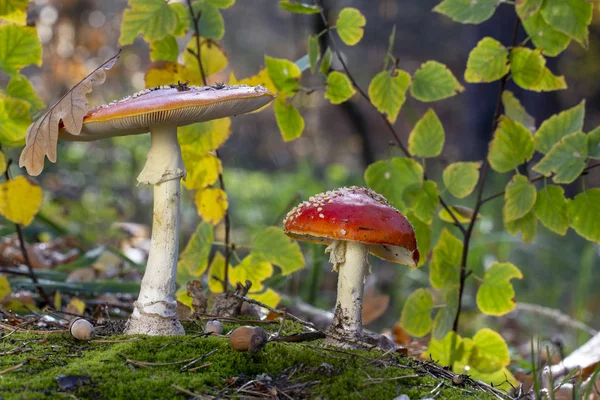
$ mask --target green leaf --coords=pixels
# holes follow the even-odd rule
[[[325,76],[327,76],[329,72],[332,60],[332,52],[330,48],[328,47],[325,52],[321,61],[320,68],[320,73]]]
[[[567,48],[571,40],[571,38],[565,34],[558,31],[545,21],[540,12],[534,14],[529,18],[522,21],[525,30],[531,39],[534,45],[546,55],[551,56],[556,56],[558,55]]]
[[[444,297],[446,305],[438,311],[433,322],[432,331],[432,339],[437,340],[442,340],[451,329],[452,329],[455,317],[458,310],[458,289],[450,289],[445,291]]]
[[[280,228],[274,227],[269,227],[258,233],[253,242],[251,254],[259,261],[267,261],[280,267],[283,275],[287,275],[304,267],[304,259],[300,247],[297,242],[290,239]]]
[[[318,6],[296,2],[286,1],[288,0],[283,0],[278,3],[282,9],[293,13],[304,14],[316,14],[320,12],[320,8]]]
[[[600,125],[588,134],[588,157],[595,159],[600,159]]]
[[[470,223],[474,213],[474,210],[468,207],[458,205],[448,206],[448,207],[453,213],[457,219],[461,223]],[[443,221],[448,222],[454,224],[455,222],[449,212],[443,207],[438,214],[438,217]],[[479,213],[475,220],[478,221],[482,219],[481,215]]]
[[[426,180],[422,185],[418,184],[407,188],[404,195],[405,198],[410,204],[411,209],[420,220],[426,223],[431,223],[435,214],[437,207],[439,204],[439,191],[437,185],[434,181]]]
[[[327,80],[327,88],[324,97],[329,100],[330,100],[331,104],[340,104],[350,99],[356,92],[348,76],[343,73],[335,71],[329,73]]]
[[[585,116],[585,99],[576,106],[561,112],[552,116],[543,122],[534,137],[535,149],[542,153],[547,153],[559,140],[565,136],[582,130]]]
[[[391,73],[387,71],[382,71],[375,76],[370,83],[368,89],[368,93],[372,104],[376,107],[378,111],[386,115],[387,119],[393,124],[396,120],[399,112],[406,99],[406,92],[411,82],[411,78],[409,74],[403,70],[394,69]]]
[[[27,130],[32,121],[30,114],[30,104],[23,100],[6,96],[0,95],[0,143],[5,145],[14,146],[23,145]]]
[[[192,29],[191,20],[188,9],[183,3],[175,2],[170,2],[169,7],[174,11],[177,16],[178,21],[175,29],[172,34],[175,36],[184,36],[188,30]]]
[[[211,262],[207,275],[208,286],[210,291],[214,293],[219,293],[223,292],[223,283],[225,279],[225,258],[220,251],[216,251]]]
[[[550,176],[554,172],[553,180],[555,183],[566,184],[570,183],[577,179],[583,171],[586,164],[588,148],[587,137],[583,132],[575,132],[564,137],[556,144],[552,148],[539,163],[534,166],[533,170],[543,175]]]
[[[459,335],[452,331],[450,331],[441,341],[432,339],[425,353],[425,357],[430,358],[440,365],[452,367],[455,361],[460,360],[464,357],[464,340]]]
[[[469,0],[444,0],[433,9],[434,11],[452,18],[454,21],[465,24],[479,24],[490,18],[494,13],[496,8],[499,3],[497,0],[479,0],[475,1]]]
[[[552,91],[567,88],[564,77],[560,76],[554,76],[550,70],[545,66],[546,60],[539,50],[534,50],[522,47],[516,47],[511,50],[510,55],[510,67],[513,79],[516,84],[524,89],[530,90],[538,92],[545,91]]]
[[[477,292],[476,300],[478,307],[483,314],[498,316],[503,315],[513,310],[515,306],[515,292],[510,280],[515,278],[520,279],[524,278],[521,272],[514,264],[507,262],[504,263],[494,262],[486,272],[483,278],[483,281]]]
[[[364,32],[364,27],[366,24],[366,19],[362,13],[356,8],[343,8],[340,12],[336,24],[336,30],[342,41],[347,45],[352,46],[358,43],[362,39]]]
[[[150,57],[151,61],[164,60],[174,62],[176,62],[179,54],[178,44],[174,36],[168,35],[163,38],[153,42],[150,45]]]
[[[568,209],[571,227],[581,236],[588,240],[600,243],[600,224],[597,223],[600,221],[600,188],[594,188],[579,194],[573,199],[568,201]]]
[[[25,76],[19,74],[13,76],[9,82],[6,89],[6,93],[12,97],[27,101],[31,106],[30,110],[32,115],[45,108],[45,104],[36,92],[31,83]]]
[[[0,27],[0,69],[11,75],[15,73],[24,67],[33,64],[41,67],[42,57],[42,47],[35,28],[9,24]]]
[[[264,287],[262,282],[273,275],[273,267],[271,263],[262,260],[251,253],[244,258],[238,265],[229,271],[229,282],[234,286],[239,282],[243,284],[248,280],[252,282],[252,292],[261,291]]]
[[[540,11],[545,21],[555,29],[571,37],[580,43],[587,47],[588,39],[588,26],[592,20],[592,16],[593,4],[586,0],[546,0]]]
[[[318,36],[314,35],[310,35],[308,43],[308,52],[310,65],[310,69],[311,73],[315,73],[320,51],[319,44],[319,40]]]
[[[181,147],[187,149],[191,147],[194,154],[201,154],[216,150],[227,140],[231,133],[231,118],[223,118],[184,126],[178,128],[178,139]]]
[[[513,221],[509,222],[505,222],[505,227],[508,232],[512,235],[516,235],[522,231],[521,240],[526,243],[531,243],[534,239],[536,234],[537,228],[537,221],[532,210],[523,217]]]
[[[535,187],[524,175],[516,174],[506,187],[505,196],[504,194],[505,202],[503,209],[503,218],[505,223],[508,222],[514,221],[525,216],[530,211],[531,211],[535,203],[537,194]]]
[[[178,19],[176,12],[163,0],[129,0],[129,7],[124,12],[121,27],[121,34],[119,40],[119,45],[126,45],[130,44],[141,34],[145,41],[152,42],[161,39],[167,35],[173,33],[177,27]]]
[[[433,299],[431,293],[426,289],[417,289],[406,299],[401,315],[400,322],[400,326],[406,330],[411,335],[417,337],[425,336],[431,330],[432,322],[431,314],[433,307]]]
[[[507,172],[530,160],[534,152],[534,141],[531,132],[519,123],[512,120],[506,116],[502,116],[490,145],[488,156],[488,160],[492,168],[498,172]]]
[[[179,285],[185,285],[190,279],[196,279],[204,273],[208,266],[208,260],[213,241],[213,226],[209,223],[203,222],[200,223],[181,254],[177,266],[177,276],[176,280]]]
[[[546,228],[560,235],[564,236],[567,232],[569,225],[569,219],[567,206],[567,202],[564,196],[564,190],[561,186],[549,185],[546,187],[538,191],[536,202],[534,207],[534,211],[536,216]]]
[[[491,82],[495,81],[501,78],[509,72],[508,58],[509,54],[508,50],[498,41],[489,37],[484,37],[469,54],[467,65],[465,72],[465,80],[472,83]]]
[[[1,300],[5,298],[12,293],[12,289],[8,280],[5,275],[0,275],[0,300]]]
[[[403,212],[407,210],[407,201],[404,195],[406,189],[410,187],[423,186],[423,170],[422,166],[412,159],[406,158],[393,158],[389,160],[378,161],[370,165],[366,170],[364,175],[367,186],[386,197],[391,204]]]
[[[443,172],[443,180],[447,190],[454,196],[458,198],[463,198],[472,193],[479,180],[479,169],[481,165],[481,162],[459,162],[448,165]]]
[[[431,237],[432,233],[430,224],[424,222],[417,218],[413,211],[406,212],[406,217],[413,227],[418,246],[419,251],[421,255],[418,266],[424,265],[428,260],[428,256],[431,245]]]
[[[0,19],[6,21],[16,23],[22,25],[26,25],[27,10],[28,0],[0,0]]]
[[[525,127],[532,132],[536,131],[535,130],[535,120],[532,116],[528,114],[524,107],[522,105],[518,98],[516,98],[512,92],[505,90],[502,95],[502,101],[504,109],[505,115],[514,121],[520,123]]]
[[[293,105],[289,104],[284,96],[278,96],[274,103],[274,108],[277,125],[278,126],[283,138],[285,142],[293,140],[301,136],[305,126],[304,120],[300,113]]]
[[[201,37],[214,40],[221,40],[223,37],[225,32],[224,21],[221,13],[218,8],[207,2],[200,8],[201,12],[201,16],[198,24]]]
[[[435,61],[426,61],[415,73],[413,77],[413,83],[411,89],[411,95],[418,100],[425,102],[435,101],[454,96],[459,92],[464,91],[464,87],[460,84],[449,69],[445,65]]]
[[[534,14],[538,12],[542,5],[543,0],[516,0],[515,6],[517,14],[522,21],[530,17]]]
[[[500,334],[488,328],[483,328],[477,332],[472,339],[475,346],[471,354],[470,359],[471,366],[477,370],[484,373],[491,373],[507,366],[510,362],[510,356],[508,346]]]
[[[265,63],[268,74],[273,83],[278,90],[290,93],[297,91],[300,87],[299,79],[301,75],[301,72],[297,65],[291,61],[286,59],[279,59],[265,56]]]
[[[235,4],[235,0],[206,0],[208,4],[209,4],[215,7],[223,9],[229,8]]]
[[[463,245],[461,241],[449,232],[448,230],[444,229],[436,246],[433,250],[433,255],[431,263],[430,276],[430,282],[433,287],[437,289],[445,289],[457,287],[459,283],[460,267],[462,256]]]
[[[416,124],[410,134],[408,144],[409,150],[412,155],[424,158],[438,157],[442,151],[445,139],[445,134],[443,126],[437,115],[433,109],[429,109],[421,119]]]

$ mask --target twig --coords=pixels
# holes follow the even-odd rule
[[[186,0],[190,16],[192,20],[195,33],[196,52],[192,53],[195,57],[199,66],[200,71],[203,83],[207,87],[207,82],[201,58],[201,49],[199,23],[201,13],[195,14],[193,8],[191,0]],[[224,277],[222,282],[223,286],[223,292],[227,292],[228,288],[228,268],[231,255],[235,249],[230,247],[231,223],[229,212],[229,208],[228,206],[224,213],[225,233],[225,249],[224,247],[225,256]],[[226,193],[225,185],[222,172],[218,173],[218,179],[221,190]],[[215,151],[215,156],[221,161],[221,157],[217,148]]]
[[[269,321],[265,320],[249,319],[241,319],[230,317],[222,317],[217,315],[207,314],[198,314],[194,316],[197,319],[204,319],[217,320],[225,322],[239,323],[250,324],[278,324],[278,322],[273,320]]]
[[[179,392],[183,393],[195,399],[212,399],[215,397],[210,396],[206,396],[192,392],[180,386],[173,384],[172,383],[171,387]]]
[[[29,277],[35,286],[42,300],[45,305],[50,305],[53,303],[40,284],[35,274],[27,251],[21,226],[17,223],[14,223],[15,226],[22,254],[23,254],[24,260],[29,272]],[[12,160],[9,159],[6,166],[5,175],[6,180],[10,181],[11,179],[9,171]]]
[[[473,214],[470,221],[463,238],[463,249],[460,270],[458,304],[452,330],[457,333],[462,304],[462,299],[464,291],[465,282],[467,278],[467,263],[470,241],[477,217],[480,209],[483,204],[483,194],[486,180],[489,169],[489,164],[486,156],[484,160],[477,195],[477,199]],[[509,76],[508,73],[501,78],[496,102],[496,106],[492,122],[492,134],[496,130],[501,112],[502,102],[502,94]],[[514,47],[517,39],[518,30],[520,25],[520,20],[517,15],[513,28],[511,47]]]
[[[141,341],[145,339],[139,338],[129,338],[131,339],[113,340],[109,340],[105,339],[95,340],[88,341],[88,343],[121,343],[128,342]]]
[[[414,374],[412,375],[408,375],[400,376],[389,378],[371,378],[363,385],[365,386],[382,383],[384,382],[395,381],[404,379],[417,378],[421,377],[421,375]]]
[[[182,364],[185,363],[189,363],[189,362],[194,360],[195,359],[190,359],[182,360],[171,362],[151,362],[141,361],[130,359],[120,354],[119,355],[120,357],[124,359],[126,363],[134,365],[140,367],[165,366]]]
[[[265,308],[270,311],[277,314],[282,316],[287,315],[288,318],[297,322],[313,330],[318,330],[313,323],[302,320],[302,319],[291,314],[286,311],[279,310],[269,306],[259,301],[249,298],[245,296],[242,296],[236,293],[232,293],[233,296],[242,300],[248,303],[256,305]]]
[[[337,46],[336,41],[332,33],[331,29],[327,28],[327,33],[331,47],[345,72],[352,84],[359,93],[380,116],[384,122],[397,145],[405,155],[407,157],[412,159],[412,156],[406,147],[402,142],[394,127],[387,118],[386,115],[380,112],[371,101],[369,96],[358,84],[351,73]],[[455,214],[442,198],[440,194],[438,197],[442,206],[449,214],[458,228],[464,235],[465,229]],[[314,0],[314,4],[319,8],[319,13],[324,26],[328,27],[328,21],[323,11],[323,7],[320,0]],[[423,178],[427,179],[426,173]]]
[[[199,366],[192,368],[186,371],[190,372],[194,372],[195,371],[209,366],[213,364],[209,362],[204,364],[203,364]]]
[[[208,357],[218,351],[218,349],[215,349],[199,357],[194,359],[190,362],[184,366],[180,369],[180,372],[183,372],[187,370],[188,368],[189,367],[202,360]]]
[[[20,362],[14,366],[1,371],[0,370],[0,375],[5,375],[3,374],[9,373],[15,371],[19,369],[28,363],[29,359],[27,359]]]
[[[51,334],[62,333],[66,332],[66,328],[65,330],[30,330],[17,327],[6,324],[0,322],[0,329],[4,329],[12,331],[15,330],[19,332],[23,332],[37,334]]]

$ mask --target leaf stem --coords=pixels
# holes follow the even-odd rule
[[[201,58],[201,49],[199,25],[199,21],[201,16],[201,11],[194,15],[194,12],[191,0],[186,0],[190,16],[192,20],[195,33],[195,37],[196,51],[194,55],[198,63],[204,86],[207,86],[207,81]],[[224,218],[225,228],[225,245],[224,249],[225,255],[225,262],[223,284],[223,292],[227,292],[228,286],[228,270],[230,258],[232,253],[231,236],[231,223],[229,211],[229,206],[225,212]],[[219,172],[218,179],[221,190],[226,193],[225,185],[222,172]],[[214,151],[217,159],[221,160],[221,159],[218,149]]]
[[[479,210],[484,203],[483,198],[483,194],[489,169],[489,163],[486,155],[483,164],[477,195],[477,199],[473,214],[469,224],[463,237],[463,249],[460,270],[458,304],[452,330],[457,333],[462,304],[462,300],[464,291],[465,282],[471,271],[467,269],[467,263],[470,241]],[[501,112],[502,106],[502,95],[508,78],[508,74],[501,78],[497,97],[495,110],[492,122],[492,134],[496,130]],[[517,17],[514,24],[512,37],[511,46],[515,45],[517,39],[517,35],[521,20]]]

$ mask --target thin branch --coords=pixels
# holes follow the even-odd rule
[[[198,63],[200,72],[202,77],[203,84],[207,87],[207,82],[201,58],[201,48],[199,24],[201,13],[195,14],[193,8],[191,0],[186,0],[190,16],[192,20],[195,33],[196,52],[189,52],[194,55]],[[225,229],[225,241],[224,256],[225,260],[224,275],[222,282],[223,288],[223,292],[227,292],[228,286],[228,269],[231,255],[235,249],[230,245],[231,237],[231,221],[228,207],[225,211],[224,217]],[[218,179],[221,190],[226,193],[225,185],[222,172],[219,172]],[[218,150],[215,150],[216,159],[222,160]]]
[[[49,306],[53,304],[51,300],[40,284],[34,271],[26,247],[24,237],[20,224],[15,223],[15,227],[17,234],[21,251],[28,271],[28,276],[31,280],[35,286],[44,304]],[[5,172],[5,177],[7,181],[11,180],[9,171],[12,160],[8,160]]]
[[[505,190],[502,191],[494,194],[484,198],[480,201],[484,204],[494,199],[502,196],[505,194]],[[595,168],[600,166],[600,163],[596,164],[594,164],[589,166],[584,169],[580,175],[580,176],[585,174],[589,171]],[[534,183],[547,177],[544,177],[546,176],[541,175],[529,180],[530,183]],[[552,174],[546,178],[550,179],[556,174]]]
[[[332,32],[331,28],[327,28],[326,30],[332,50],[341,64],[343,69],[350,80],[352,84],[359,93],[380,116],[387,127],[397,145],[405,155],[407,157],[412,159],[413,158],[408,150],[401,140],[392,123],[387,119],[386,115],[380,112],[372,103],[369,96],[358,84],[351,73],[337,46],[337,42]],[[442,206],[448,213],[454,221],[455,224],[464,235],[466,230],[450,207],[446,203],[442,198],[440,194],[438,197]],[[319,8],[319,14],[325,27],[329,27],[327,19],[323,11],[323,7],[320,0],[314,0],[314,4]],[[426,173],[423,178],[427,179]]]
[[[482,171],[477,194],[477,199],[473,214],[463,239],[463,249],[460,269],[460,273],[458,305],[453,325],[453,331],[457,332],[462,305],[462,298],[464,291],[465,282],[468,276],[467,261],[470,241],[477,217],[480,209],[483,204],[483,195],[485,184],[489,169],[489,164],[486,156],[483,162]],[[497,127],[502,108],[502,95],[508,78],[508,74],[500,79],[500,84],[496,102],[496,108],[493,116],[491,133],[493,134]],[[517,17],[513,27],[511,46],[515,45],[520,24],[520,19]]]

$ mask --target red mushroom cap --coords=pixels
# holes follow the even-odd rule
[[[296,239],[321,244],[329,244],[335,240],[342,240],[358,242],[370,245],[370,252],[380,258],[414,267],[418,264],[419,256],[414,230],[410,222],[381,195],[368,188],[355,187],[343,188],[319,194],[302,203],[290,211],[284,220],[284,230],[287,235]]]

